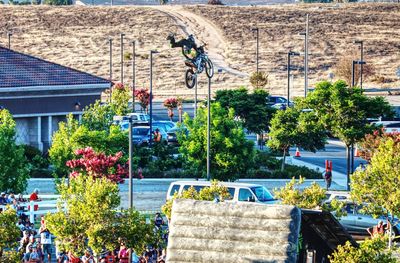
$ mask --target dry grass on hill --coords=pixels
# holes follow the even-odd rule
[[[262,7],[236,7],[184,6],[186,10],[205,17],[214,24],[224,37],[227,44],[224,55],[231,67],[247,73],[255,71],[255,39],[249,28],[256,26],[260,27],[260,68],[269,74],[271,92],[275,94],[284,94],[286,87],[286,62],[288,50],[303,51],[303,39],[297,34],[304,30],[305,14],[310,13],[310,58],[311,84],[326,77],[341,54],[356,47],[352,44],[352,39],[363,39],[365,43],[365,60],[375,66],[377,74],[392,82],[384,84],[369,82],[366,86],[399,86],[400,82],[395,75],[395,70],[399,66],[400,50],[400,6],[396,4],[347,4],[343,5],[285,5]],[[161,51],[154,59],[154,95],[188,95],[194,92],[186,89],[183,83],[184,66],[178,49],[170,49],[166,37],[170,31],[181,33],[175,20],[166,13],[150,7],[69,7],[21,6],[19,7],[0,7],[0,33],[3,37],[1,43],[6,44],[6,31],[13,31],[12,48],[19,51],[107,78],[109,74],[109,55],[108,38],[112,37],[114,41],[113,53],[114,79],[119,81],[120,49],[119,33],[125,32],[125,52],[131,52],[130,40],[137,40],[137,87],[148,87],[149,59],[149,50],[154,49]],[[216,75],[214,88],[234,88],[240,85],[248,85],[248,79],[225,73]],[[301,95],[303,87],[302,58],[295,58],[294,63],[300,70],[294,70],[296,95]],[[125,80],[130,81],[131,71],[130,61],[125,61]],[[205,84],[200,82],[200,94],[206,94]]]

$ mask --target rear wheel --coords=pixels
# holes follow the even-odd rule
[[[208,78],[212,78],[214,74],[214,68],[212,62],[207,58],[205,62],[205,68],[206,74]]]
[[[191,89],[195,86],[196,81],[197,77],[192,68],[190,68],[186,70],[185,77],[185,83],[188,88]]]

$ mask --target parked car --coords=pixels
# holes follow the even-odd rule
[[[267,104],[276,109],[285,109],[287,106],[287,100],[285,97],[279,96],[269,96],[268,99],[269,100]],[[289,106],[292,107],[294,106],[294,103],[291,101],[289,101]]]
[[[371,215],[365,213],[362,209],[364,205],[358,205],[350,201],[346,201],[345,207],[344,208],[347,213],[347,216],[341,216],[338,220],[343,226],[350,234],[363,235],[369,235],[366,229],[376,226],[381,219],[384,223],[386,229],[386,218],[382,216],[375,218]],[[392,231],[392,236],[398,236],[400,233],[400,225],[397,223],[393,224]],[[393,221],[398,222],[397,217]]]
[[[161,128],[165,131],[167,132],[174,127],[175,127],[175,123],[171,121],[153,121],[152,124],[154,127]]]
[[[133,127],[132,132],[132,136],[133,144],[140,145],[146,145],[148,144],[151,137],[150,136],[150,127],[148,126],[136,126],[138,127]],[[166,133],[163,129],[159,129],[163,139],[167,138],[167,134]]]
[[[179,143],[177,137],[178,132],[182,130],[187,134],[188,134],[188,130],[183,126],[175,126],[167,132],[167,141],[168,145],[175,145],[175,146],[179,145]]]
[[[269,204],[274,204],[277,200],[273,196],[264,186],[256,184],[239,183],[225,182],[220,182],[223,186],[227,187],[231,197],[226,201],[239,202],[253,202]],[[211,181],[176,181],[171,183],[167,193],[167,200],[171,198],[174,194],[176,192],[180,194],[185,190],[186,190],[193,186],[198,192],[205,187],[211,186]]]
[[[400,121],[379,121],[377,122],[373,122],[374,125],[378,127],[383,127],[385,131],[385,133],[400,132]]]

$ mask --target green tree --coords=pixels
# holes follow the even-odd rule
[[[97,254],[105,247],[108,249],[114,249],[117,237],[113,236],[112,231],[116,214],[115,209],[120,205],[120,200],[118,186],[105,178],[94,178],[84,175],[69,179],[69,185],[65,182],[60,184],[58,188],[60,195],[59,203],[60,211],[52,214],[45,215],[46,225],[51,233],[55,235],[65,251],[69,251],[77,255],[83,254],[84,250],[89,247]],[[65,212],[60,208],[65,207]]]
[[[78,129],[79,125],[78,121],[74,119],[72,114],[67,116],[67,122],[59,122],[59,129],[53,134],[52,141],[52,145],[49,151],[49,155],[50,161],[54,166],[56,175],[61,176],[65,176],[69,173],[69,169],[66,165],[66,162],[74,157],[73,151],[79,147],[75,141],[74,142],[73,136]]]
[[[28,163],[24,155],[24,150],[22,146],[16,145],[15,138],[16,133],[15,128],[15,122],[12,117],[12,115],[6,110],[0,110],[0,183],[0,190],[9,192],[18,193],[23,192],[26,188],[29,175]]]
[[[323,126],[318,120],[314,112],[307,112],[292,108],[286,108],[288,109],[278,111],[271,120],[271,125],[269,134],[270,140],[267,142],[269,147],[275,150],[283,151],[283,155],[281,169],[283,172],[284,168],[286,155],[291,147],[294,146],[300,147],[308,151],[314,152],[317,150],[323,149],[326,141],[326,133]]]
[[[246,172],[248,168],[254,164],[255,152],[252,142],[246,140],[244,132],[240,122],[236,121],[233,109],[228,110],[223,108],[218,102],[211,105],[211,123],[210,134],[211,139],[210,146],[210,165],[212,178],[225,181],[228,180],[234,180]],[[206,177],[207,135],[207,113],[206,109],[199,109],[196,118],[192,119],[186,114],[184,118],[184,124],[188,130],[188,134],[182,133],[177,137],[180,143],[180,151],[191,167],[195,167],[198,171],[202,171],[203,176]]]
[[[129,87],[130,86],[125,86],[121,83],[117,83],[111,88],[113,89],[111,103],[110,105],[115,115],[123,116],[130,112],[129,106],[128,103],[131,97],[131,91]]]
[[[367,239],[361,243],[359,247],[354,247],[347,241],[345,245],[339,245],[336,250],[333,254],[329,256],[330,263],[339,263],[347,262],[366,263],[376,262],[383,263],[393,263],[397,262],[396,258],[392,254],[392,250],[387,250],[386,245],[386,240],[382,240],[381,238],[375,238],[371,239]]]
[[[124,161],[127,161],[128,145],[128,137],[126,132],[120,130],[119,127],[113,125],[109,127],[109,131],[103,130],[92,130],[84,125],[79,125],[77,120],[76,120],[70,115],[67,119],[67,123],[61,122],[59,125],[59,130],[53,134],[53,143],[49,151],[50,160],[56,169],[56,176],[66,176],[71,170],[66,166],[66,162],[74,158],[74,151],[80,148],[92,147],[95,151],[102,152],[106,154],[114,154],[120,151],[124,152]]]
[[[249,94],[247,88],[240,88],[233,90],[217,90],[215,97],[215,101],[220,103],[222,107],[226,109],[233,108],[236,116],[243,122],[243,127],[252,133],[260,134],[268,130],[269,124],[272,117],[276,110],[272,108],[268,105],[268,93],[264,90],[260,89],[256,89],[253,93]]]
[[[4,211],[0,213],[0,262],[9,263],[13,263],[18,261],[18,254],[14,250],[17,245],[17,241],[20,236],[20,230],[17,226],[17,218],[16,211],[8,206]]]
[[[367,118],[376,118],[382,116],[389,116],[393,115],[392,109],[388,102],[382,97],[368,97],[362,93],[362,90],[358,88],[349,88],[344,81],[340,80],[334,83],[324,81],[317,84],[315,90],[308,94],[307,98],[296,101],[296,107],[303,109],[311,109],[319,119],[319,122],[323,124],[325,129],[345,143],[347,148],[348,177],[350,173],[350,147],[362,139],[366,134],[371,133],[374,129],[373,125],[367,123]]]
[[[82,117],[82,125],[86,126],[90,130],[107,131],[113,121],[113,116],[114,118],[115,113],[113,109],[109,103],[103,105],[98,99],[95,103],[90,105],[85,108]]]
[[[393,216],[400,217],[400,191],[397,186],[397,185],[400,180],[400,144],[391,138],[389,138],[382,142],[378,149],[372,157],[369,164],[364,171],[357,171],[352,175],[351,190],[351,196],[359,203],[365,204],[364,206],[365,212],[375,215],[384,215],[394,226],[394,220]],[[391,242],[391,234],[390,236],[390,244]]]
[[[44,0],[44,2],[42,3],[49,5],[72,5],[73,3],[73,1],[71,0]]]

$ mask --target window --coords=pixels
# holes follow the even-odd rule
[[[254,198],[251,192],[247,189],[245,189],[241,188],[239,191],[239,196],[238,201],[249,201],[254,200]]]
[[[347,204],[345,207],[346,212],[349,214],[353,214],[354,212],[354,204]]]
[[[274,200],[274,198],[271,194],[265,187],[261,186],[257,187],[253,187],[251,188],[252,192],[256,195],[257,199],[261,202],[272,201]]]
[[[180,185],[173,185],[170,193],[170,196],[173,196],[175,192],[179,192]]]
[[[230,197],[227,197],[226,200],[233,200],[235,192],[235,188],[228,188],[228,191],[230,195]]]

